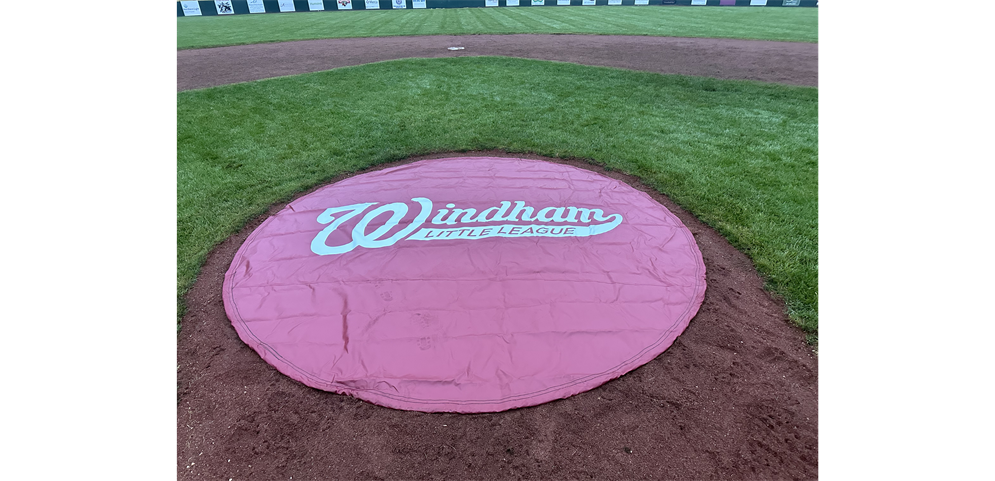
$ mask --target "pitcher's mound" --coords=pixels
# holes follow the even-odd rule
[[[225,277],[223,294],[226,311],[241,339],[283,373],[311,387],[347,394],[388,407],[420,411],[489,412],[539,404],[588,390],[643,365],[667,349],[695,315],[705,295],[705,268],[693,236],[677,217],[646,194],[619,181],[567,165],[515,158],[467,157],[427,160],[352,177],[298,199],[257,228],[240,248]]]

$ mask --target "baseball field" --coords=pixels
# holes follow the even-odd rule
[[[177,296],[180,315],[178,362],[178,474],[181,479],[379,479],[470,478],[723,479],[814,478],[818,468],[817,347],[818,337],[818,163],[817,8],[565,7],[334,12],[177,18]],[[593,390],[539,406],[483,415],[432,414],[398,411],[302,386],[273,370],[235,335],[221,305],[220,282],[236,250],[252,229],[287,202],[322,185],[368,170],[456,152],[548,159],[592,169],[645,190],[680,217],[697,238],[707,268],[708,290],[698,315],[674,345],[649,364]]]

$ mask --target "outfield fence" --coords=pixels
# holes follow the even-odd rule
[[[649,5],[678,6],[795,7],[817,7],[818,0],[216,0],[212,1],[177,1],[178,16],[206,16],[348,10],[446,8],[565,6],[595,6],[602,5],[635,6]]]

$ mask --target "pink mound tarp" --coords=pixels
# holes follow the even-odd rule
[[[422,161],[352,177],[297,199],[257,228],[242,245],[226,275],[223,295],[226,311],[241,339],[281,372],[311,387],[354,396],[387,407],[417,411],[490,412],[538,404],[586,391],[645,364],[669,347],[697,312],[705,293],[705,267],[693,236],[675,216],[649,196],[621,182],[582,169],[542,161],[506,158],[453,158]]]

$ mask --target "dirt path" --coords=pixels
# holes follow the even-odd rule
[[[723,79],[742,79],[817,87],[818,44],[724,39],[705,39],[637,36],[563,35],[473,35],[331,39],[288,42],[177,51],[177,87],[179,91],[316,71],[394,59],[417,57],[428,58],[489,55],[563,61],[587,65],[606,66],[662,73],[705,76]],[[449,51],[450,46],[463,46],[465,50]]]
[[[258,219],[213,251],[187,299],[188,311],[178,338],[177,479],[313,479],[816,479],[818,474],[818,363],[801,332],[788,324],[783,303],[770,298],[749,259],[693,216],[629,176],[602,172],[647,192],[677,215],[696,237],[706,265],[708,289],[698,314],[671,348],[646,365],[590,391],[542,405],[498,413],[469,415],[416,413],[385,408],[349,397],[311,389],[277,372],[239,339],[224,311],[221,294],[222,278],[240,244],[263,219]],[[348,53],[317,60],[294,47],[337,52],[326,40],[178,52],[180,90],[402,57],[385,45],[405,45],[411,38],[346,40],[379,47],[347,49]],[[646,70],[734,78],[767,75],[767,80],[815,85],[817,45],[711,40],[670,39],[698,44],[682,52],[656,55],[664,66],[652,68],[651,54],[645,54]],[[728,42],[787,47],[792,53],[765,55],[755,48],[753,64],[729,49],[707,48]],[[439,46],[466,45],[458,55],[480,55],[472,43],[493,37],[434,37]],[[600,47],[575,50],[593,54],[585,59],[557,58],[552,59],[606,65],[617,56]],[[673,71],[678,67],[712,69],[717,72]],[[647,37],[623,38],[617,41],[658,41]],[[584,37],[584,41],[607,40],[613,37]],[[578,167],[594,169],[584,162],[567,162]],[[495,151],[461,155],[501,155]],[[710,56],[694,60],[693,51]]]

